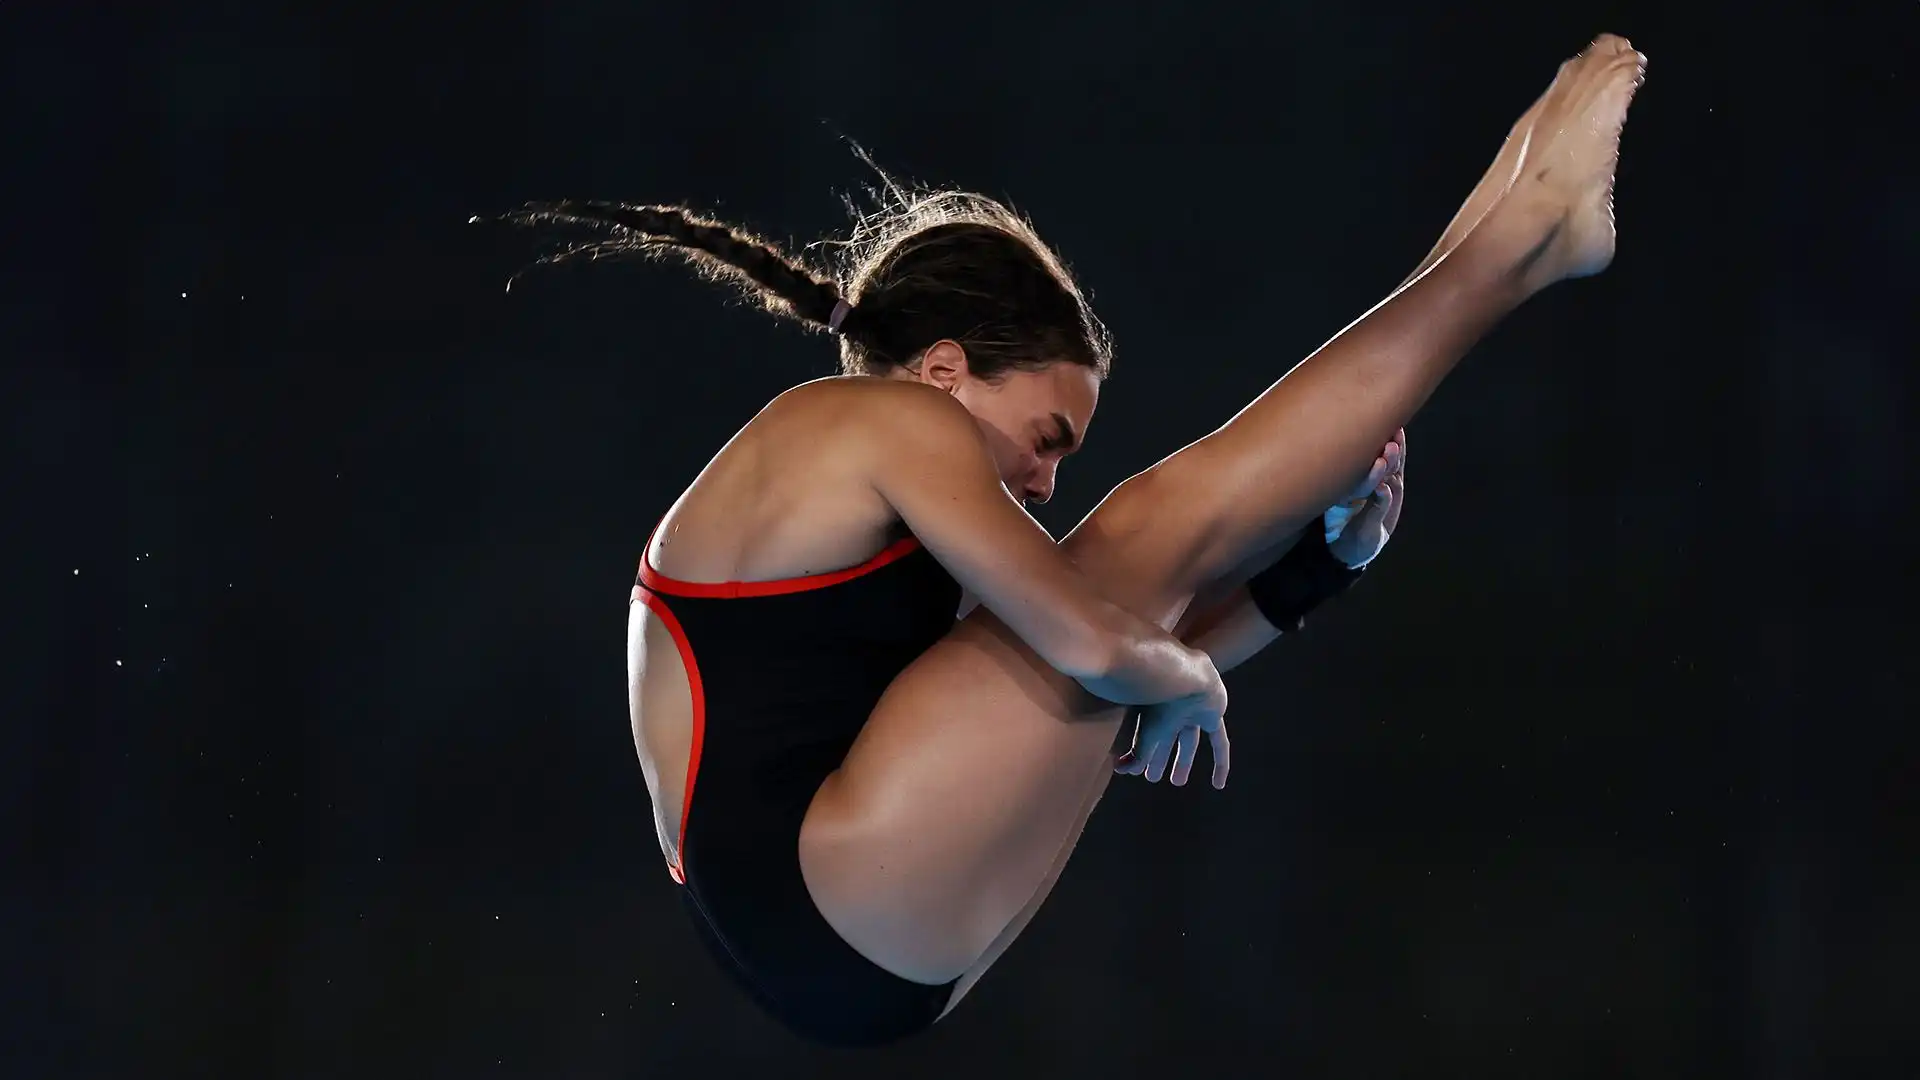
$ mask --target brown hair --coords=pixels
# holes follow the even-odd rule
[[[1041,241],[1028,221],[989,196],[955,191],[907,192],[888,179],[888,197],[878,211],[858,213],[851,238],[812,245],[836,252],[825,265],[816,266],[743,229],[677,206],[568,201],[530,204],[504,218],[521,225],[552,225],[589,230],[600,238],[568,246],[540,262],[675,253],[708,278],[735,284],[768,312],[826,332],[842,302],[840,370],[846,374],[884,374],[895,367],[911,367],[930,346],[942,340],[954,340],[966,350],[970,372],[985,379],[1060,362],[1078,363],[1105,377],[1111,364],[1111,340],[1061,260]]]

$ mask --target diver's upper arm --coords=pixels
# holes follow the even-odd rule
[[[1106,600],[1058,549],[1051,537],[1006,491],[972,415],[945,393],[908,384],[874,425],[873,484],[878,493],[957,581],[1056,669],[1076,679],[1101,678],[1112,668],[1126,616]]]

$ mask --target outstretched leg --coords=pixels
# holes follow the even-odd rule
[[[1165,620],[1205,581],[1218,576],[1281,533],[1300,526],[1343,493],[1397,429],[1405,424],[1472,344],[1518,304],[1554,281],[1598,272],[1612,257],[1611,185],[1619,130],[1644,61],[1619,38],[1604,38],[1567,66],[1538,107],[1539,119],[1525,137],[1516,179],[1452,250],[1298,366],[1221,428],[1124,484],[1065,543],[1084,568],[1125,590],[1112,597],[1141,614]]]
[[[1610,185],[1620,123],[1644,62],[1622,40],[1606,36],[1561,70],[1523,144],[1515,177],[1452,250],[1302,363],[1221,428],[1118,488],[1062,543],[1066,551],[1119,604],[1171,627],[1197,588],[1320,512],[1363,472],[1387,437],[1408,419],[1471,345],[1514,306],[1556,280],[1598,272],[1612,256]],[[800,838],[802,870],[822,914],[859,952],[902,977],[935,984],[978,970],[1045,888],[1089,808],[1087,770],[1107,756],[1122,714],[1048,668],[989,613],[977,612],[897,679],[838,772],[820,788]]]
[[[1057,882],[1113,775],[1113,757],[1103,757],[1085,779],[1080,810],[1054,857],[1052,866],[1022,909],[1000,933],[981,958],[961,977],[947,1011],[952,1010],[1031,922]],[[1477,184],[1438,242],[1401,286],[1416,279],[1455,249],[1513,182],[1540,104],[1536,102],[1512,129],[1495,160]],[[1259,552],[1235,569],[1239,581],[1259,572],[1284,553],[1292,537],[1265,551]],[[1196,604],[1208,593],[1204,586],[1195,598]],[[1181,639],[1193,642],[1196,637],[1183,631]]]

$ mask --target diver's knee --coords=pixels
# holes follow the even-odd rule
[[[1166,477],[1153,470],[1135,476],[1116,488],[1062,543],[1062,551],[1111,600],[1143,617],[1159,620],[1171,601],[1193,590],[1192,562],[1209,545],[1206,520],[1184,504]]]

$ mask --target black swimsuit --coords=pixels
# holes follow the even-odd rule
[[[632,595],[661,619],[680,652],[692,693],[693,731],[678,848],[682,864],[669,867],[696,927],[713,955],[760,1006],[796,1033],[819,1042],[852,1046],[889,1042],[932,1026],[950,1002],[955,984],[929,985],[904,980],[868,961],[833,930],[813,904],[799,866],[798,837],[809,805],[824,779],[837,768],[892,679],[953,628],[962,589],[916,540],[908,536],[857,567],[808,577],[768,582],[705,584],[674,581],[653,571],[644,556]],[[1317,605],[1348,588],[1362,573],[1335,560],[1320,530],[1312,527],[1286,555],[1246,583],[1253,602],[1273,626],[1292,633]]]
[[[907,1036],[934,1024],[952,998],[953,984],[927,985],[903,979],[873,964],[844,941],[815,908],[802,876],[797,847],[801,825],[818,787],[841,763],[884,691],[902,670],[954,627],[962,588],[911,536],[848,570],[779,581],[716,584],[679,582],[656,573],[643,555],[632,599],[645,603],[669,631],[685,666],[692,696],[693,731],[679,841],[680,865],[670,867],[692,919],[712,953],[760,1007],[801,1036],[837,1045],[874,1045]]]

